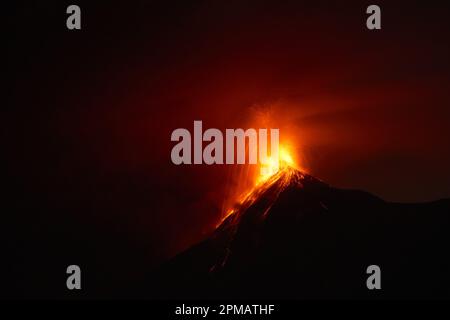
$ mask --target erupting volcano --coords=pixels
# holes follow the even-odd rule
[[[449,224],[450,200],[444,200],[423,204],[406,204],[390,203],[363,191],[337,189],[297,168],[289,153],[285,150],[280,153],[280,160],[267,162],[268,170],[258,178],[253,189],[246,193],[236,205],[228,211],[210,237],[177,256],[162,266],[152,284],[155,289],[154,297],[189,298],[357,298],[436,297],[448,296],[449,275],[450,265],[447,245],[450,239],[447,228]],[[366,290],[366,268],[372,264],[380,265],[383,273],[383,289],[376,292]],[[428,276],[417,278],[419,274]],[[414,281],[421,281],[420,286]]]
[[[260,172],[263,172],[256,179],[255,186],[248,192],[244,194],[236,207],[229,210],[221,222],[222,223],[227,219],[234,220],[238,219],[240,215],[236,211],[242,212],[243,208],[247,208],[253,204],[255,200],[259,198],[261,194],[270,189],[274,188],[280,192],[286,187],[295,176],[298,178],[303,174],[294,169],[294,161],[286,148],[281,147],[278,159],[274,159],[270,156],[265,163],[260,165],[262,169]]]

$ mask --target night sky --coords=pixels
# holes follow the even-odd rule
[[[148,271],[150,267],[208,235],[220,218],[224,199],[230,186],[228,179],[232,166],[175,166],[170,162],[171,132],[178,127],[193,130],[193,120],[202,120],[205,128],[246,128],[253,125],[257,114],[269,115],[271,124],[295,142],[296,157],[309,173],[337,187],[366,190],[388,201],[403,202],[421,202],[450,197],[450,45],[448,40],[450,8],[442,2],[408,1],[376,1],[382,10],[382,30],[370,31],[365,26],[368,1],[189,1],[169,2],[125,1],[121,5],[107,2],[77,1],[82,10],[82,30],[67,31],[65,9],[72,2],[22,1],[8,10],[6,59],[7,100],[2,109],[2,179],[6,187],[3,215],[6,220],[6,262],[15,295],[36,296],[45,285],[48,297],[65,288],[65,266],[75,262],[91,271],[86,274],[100,282],[89,293],[105,294],[112,279],[123,283]]]

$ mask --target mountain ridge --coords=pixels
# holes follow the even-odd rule
[[[446,271],[450,269],[449,256],[445,254],[450,238],[447,231],[450,224],[450,199],[418,204],[403,204],[387,202],[365,191],[337,189],[305,173],[289,167],[282,170],[257,187],[226,217],[210,237],[176,256],[162,266],[158,274],[157,297],[240,298],[383,298],[430,297],[449,298],[450,281]],[[380,265],[385,286],[382,290],[369,291],[366,286],[366,268],[371,264]]]

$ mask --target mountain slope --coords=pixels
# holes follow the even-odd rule
[[[366,192],[336,189],[313,177],[290,167],[286,167],[257,188],[226,218],[208,239],[180,254],[164,265],[153,281],[152,297],[181,298],[393,298],[429,297],[450,298],[450,260],[448,252],[450,217],[450,200],[445,200],[424,204],[398,204],[386,202]],[[382,273],[382,290],[369,291],[366,287],[366,268],[371,264],[379,265]]]

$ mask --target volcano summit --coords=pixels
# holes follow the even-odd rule
[[[337,189],[301,171],[286,166],[257,187],[224,219],[211,236],[164,264],[157,273],[157,280],[151,279],[152,283],[159,283],[152,296],[172,298],[268,298],[278,299],[327,298],[450,298],[450,261],[448,253],[450,217],[450,201],[446,200],[417,204],[403,204],[387,202],[364,191]],[[366,268],[373,263],[381,267],[383,285],[381,290],[368,290],[366,286]]]

